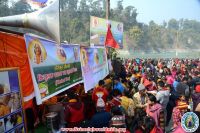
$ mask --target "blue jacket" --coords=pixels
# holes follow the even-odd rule
[[[125,88],[123,86],[121,82],[118,82],[118,83],[114,85],[114,89],[118,89],[121,93],[123,93]]]
[[[98,128],[109,127],[109,123],[112,117],[111,114],[105,111],[100,111],[102,112],[97,112],[91,119],[89,123],[90,123],[89,126],[90,127]]]

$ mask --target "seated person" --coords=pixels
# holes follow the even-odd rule
[[[78,101],[78,97],[74,92],[70,92],[67,94],[69,101],[68,99],[68,103],[64,104],[65,110],[64,108],[65,120],[67,123],[67,127],[71,127],[69,128],[76,127],[80,127],[85,117],[84,112],[84,104],[82,102]]]
[[[99,103],[99,104],[97,103],[96,109],[97,111],[91,119],[90,122],[89,126],[91,127],[98,128],[109,127],[109,123],[111,119],[111,115],[108,111],[107,113],[105,109],[105,104]]]
[[[98,88],[97,86],[93,91],[92,95],[92,99],[95,103],[96,105],[99,99],[101,99],[105,102],[103,103],[106,103],[108,94],[108,90],[107,92],[106,88],[104,88],[105,83],[104,80],[100,80],[98,84]]]

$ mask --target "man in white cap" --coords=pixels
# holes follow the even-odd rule
[[[145,108],[147,105],[148,97],[146,93],[146,89],[144,85],[143,84],[139,84],[138,87],[138,92],[134,94],[133,99],[137,100],[136,101],[136,107],[141,108]]]

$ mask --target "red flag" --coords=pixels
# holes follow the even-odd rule
[[[106,37],[105,46],[111,47],[114,48],[120,48],[119,44],[116,42],[112,34],[110,26],[108,26],[107,34]]]

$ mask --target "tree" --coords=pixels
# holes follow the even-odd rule
[[[61,10],[65,10],[66,9],[68,4],[68,0],[60,0],[60,6]]]
[[[157,24],[152,20],[148,25],[146,24],[137,22],[137,11],[135,7],[131,6],[123,7],[123,0],[118,0],[116,8],[110,10],[110,15],[109,19],[115,21],[122,22],[124,26],[124,40],[126,41],[129,50],[135,49],[139,49],[144,51],[148,51],[149,49],[153,51],[159,51],[162,49],[169,49],[176,48],[178,43],[179,48],[194,49],[200,49],[199,41],[200,43],[200,22],[194,20],[180,19],[181,20],[172,19],[167,22],[164,21],[161,25]],[[106,14],[106,0],[60,0],[60,18],[61,40],[71,42],[69,43],[88,44],[89,46],[90,36],[90,17],[91,15],[103,18],[105,18]],[[7,2],[11,0],[0,0],[0,16],[5,16],[12,15],[21,14],[32,11],[29,5],[21,1],[9,3]],[[35,31],[19,28],[11,28],[17,31],[28,32],[35,33]],[[38,35],[42,35],[41,34],[37,32]]]
[[[135,41],[136,44],[138,44],[140,40],[143,33],[143,31],[137,26],[132,26],[134,27],[130,28],[128,33],[130,38]]]
[[[27,3],[22,1],[19,1],[15,3],[11,6],[11,11],[13,15],[21,14],[26,13],[28,13],[32,11],[32,10],[31,6]]]
[[[164,29],[165,28],[167,27],[167,22],[165,21],[164,20],[162,25]]]
[[[10,12],[8,4],[8,0],[0,0],[0,17],[7,16],[11,15],[10,14]]]
[[[148,29],[149,33],[149,42],[153,48],[157,51],[158,51],[158,49],[161,45],[161,26],[157,25],[154,21],[150,21],[149,24],[149,31]]]
[[[173,29],[178,30],[179,28],[179,24],[177,20],[173,19],[171,19],[168,23],[168,29]]]
[[[121,20],[124,24],[124,29],[127,30],[131,27],[135,25],[137,25],[137,20],[136,19],[137,15],[136,10],[133,6],[129,6],[125,8],[122,13],[123,15],[122,16],[122,20]]]
[[[120,15],[123,10],[123,4],[122,6],[123,0],[119,0],[117,3],[117,9],[116,10]]]
[[[94,16],[103,17],[105,18],[105,11],[103,11],[103,4],[101,0],[96,0],[98,1],[94,1],[90,6],[91,10],[90,14]]]

